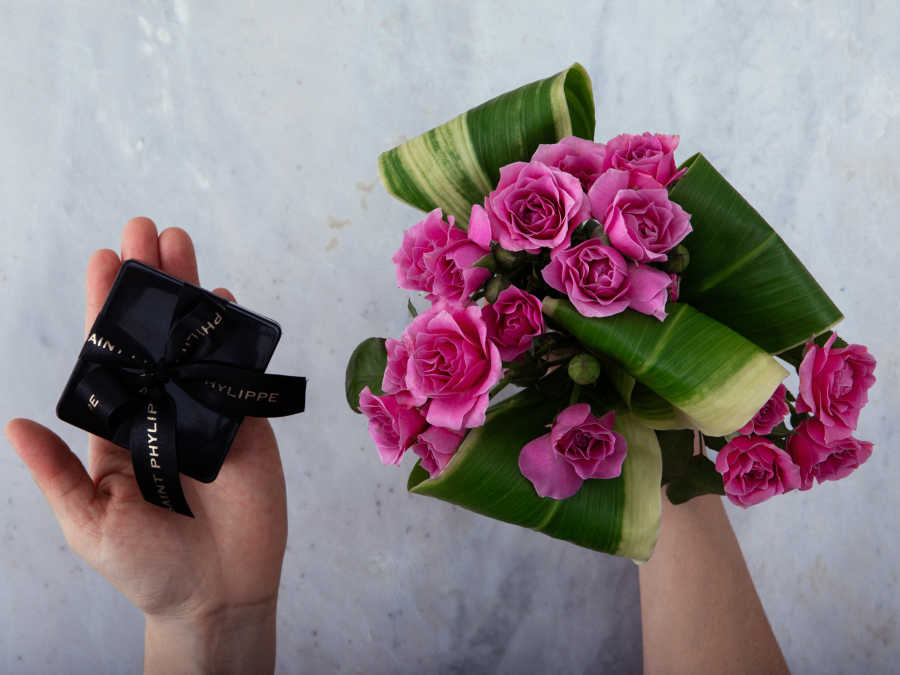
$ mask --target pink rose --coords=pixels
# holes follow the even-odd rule
[[[771,433],[774,428],[783,421],[789,410],[786,400],[786,388],[783,384],[778,386],[774,393],[749,422],[739,429],[737,433],[743,435],[765,435]]]
[[[392,258],[396,266],[398,286],[408,290],[431,292],[434,280],[434,272],[425,257],[430,253],[446,245],[449,233],[455,223],[452,216],[448,216],[449,224],[442,219],[442,211],[438,208],[430,212],[426,218],[404,232],[401,246]],[[457,230],[464,235],[461,230]]]
[[[471,267],[476,262],[490,252],[490,247],[486,248],[471,240],[467,234],[458,228],[451,227],[447,234],[446,244],[424,255],[426,264],[433,274],[432,292],[426,296],[432,302],[442,301],[452,304],[464,305],[469,303],[469,297],[492,275],[488,269]]]
[[[836,337],[833,333],[822,348],[811,342],[807,344],[805,354],[798,370],[800,380],[796,411],[809,412],[818,418],[825,428],[825,441],[830,444],[836,439],[850,436],[857,425],[859,413],[868,400],[867,390],[875,383],[874,371],[876,362],[865,346],[853,344],[843,348],[831,348]]]
[[[801,481],[800,490],[807,490],[812,488],[814,478],[820,483],[829,480],[838,480],[847,476],[867,460],[872,452],[873,444],[850,437],[840,438],[829,444],[825,441],[827,427],[815,418],[810,418],[800,424],[788,440],[787,449],[794,461],[800,468]]]
[[[498,348],[487,338],[487,328],[478,306],[472,305],[466,307],[433,307],[415,318],[403,335],[409,356],[404,384],[413,397],[428,399],[426,417],[429,424],[452,429],[481,426],[484,422],[490,389],[500,380],[502,365]]]
[[[367,386],[361,391],[359,399],[360,409],[368,419],[369,432],[377,447],[381,461],[385,464],[398,464],[407,448],[412,444],[414,438],[427,425],[419,410],[400,405],[395,396],[389,395],[375,396]]]
[[[534,337],[544,332],[544,323],[541,302],[538,298],[514,286],[510,286],[499,293],[496,301],[483,307],[482,314],[488,329],[488,335],[498,347],[501,358],[505,361],[511,361],[529,349]]]
[[[466,433],[465,431],[459,431],[432,426],[418,435],[416,441],[411,447],[412,451],[422,458],[420,464],[433,477],[441,472],[455,453]]]
[[[585,317],[602,317],[614,315],[630,307],[641,313],[652,315],[662,321],[666,315],[664,310],[671,279],[664,271],[636,263],[627,263],[621,254],[614,248],[604,245],[600,239],[590,239],[570,249],[559,250],[552,256],[551,261],[542,271],[543,278],[551,287],[566,294],[578,311]]]
[[[560,170],[539,162],[515,162],[501,168],[499,185],[485,198],[485,207],[490,220],[493,238],[506,250],[535,252],[541,248],[555,248],[569,245],[572,230],[589,218],[590,208],[578,179]]]
[[[581,403],[570,406],[558,414],[550,432],[523,446],[518,462],[521,473],[532,483],[539,496],[565,500],[577,492],[586,478],[613,478],[620,475],[627,450],[625,438],[613,429],[615,415],[612,410],[599,419],[590,414],[590,405]]]
[[[725,493],[731,502],[745,508],[763,502],[771,497],[797,488],[800,484],[800,469],[793,462],[790,456],[767,439],[759,436],[738,436],[726,444],[718,454],[715,464],[716,469],[723,477]]]
[[[603,171],[603,164],[606,154],[605,145],[573,136],[569,136],[554,144],[540,144],[532,157],[532,161],[538,161],[561,170],[578,178],[584,191],[587,192],[595,180]]]
[[[610,170],[603,174],[594,184],[589,193],[592,215],[603,223],[603,227],[611,243],[617,250],[639,262],[658,262],[667,260],[666,253],[677,245],[691,232],[690,217],[678,204],[669,200],[667,190],[663,187],[635,189],[628,189],[629,184],[652,181],[648,179],[634,180],[639,175],[617,170]]]
[[[621,134],[606,143],[606,156],[604,162],[604,170],[611,168],[646,173],[664,186],[678,178],[684,172],[677,172],[674,160],[674,152],[679,142],[679,135],[651,134],[646,132],[640,135]]]

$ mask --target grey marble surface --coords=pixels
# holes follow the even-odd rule
[[[678,132],[682,138],[681,159],[701,149],[777,228],[847,314],[844,337],[868,344],[879,360],[878,378],[858,434],[876,443],[875,455],[850,479],[729,513],[787,661],[796,673],[900,673],[898,497],[898,252],[900,248],[900,10],[895,2],[626,3],[310,2],[265,3],[0,1],[0,380],[0,417],[29,416],[51,425],[85,457],[85,436],[54,419],[54,405],[80,346],[83,267],[93,249],[117,246],[121,225],[134,214],[188,229],[195,239],[205,286],[227,285],[244,305],[279,319],[285,332],[271,370],[307,374],[311,393],[307,414],[276,422],[289,486],[290,534],[280,601],[278,672],[368,672],[639,672],[641,665],[637,573],[631,562],[596,554],[405,492],[406,471],[380,466],[362,420],[348,413],[341,390],[348,352],[366,335],[399,335],[405,322],[406,294],[395,288],[390,257],[417,213],[389,197],[377,181],[377,153],[509,88],[551,74],[578,59],[593,76],[600,140],[624,131]],[[132,607],[68,549],[49,509],[10,446],[0,440],[0,482],[4,502],[0,559],[0,672],[134,672],[141,667],[142,618]]]

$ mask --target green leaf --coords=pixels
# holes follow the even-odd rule
[[[407,308],[409,313],[412,318],[416,318],[418,316],[418,312],[415,307],[411,301],[411,299],[408,299],[408,301]]]
[[[359,394],[367,385],[374,394],[379,395],[384,393],[381,387],[382,380],[386,366],[387,358],[384,338],[371,337],[365,340],[357,346],[351,355],[347,365],[345,377],[345,391],[348,404],[353,411],[359,413]]]
[[[697,496],[708,494],[724,495],[724,488],[722,476],[716,471],[714,463],[702,455],[696,455],[691,458],[687,469],[682,476],[670,483],[665,491],[671,503],[677,505],[685,502]]]
[[[680,299],[727,326],[770,353],[782,352],[834,326],[844,317],[799,260],[774,230],[699,152],[685,162],[686,174],[673,185],[669,197],[690,213],[693,232],[682,242],[690,251],[690,264],[681,278]]]
[[[628,450],[621,477],[605,480],[586,480],[577,494],[566,500],[540,498],[529,481],[518,470],[518,455],[525,444],[549,431],[548,426],[565,403],[528,390],[501,403],[488,415],[485,425],[470,431],[454,457],[441,474],[432,479],[419,467],[413,470],[408,485],[411,492],[439,498],[487,516],[540,531],[548,535],[593,549],[641,560],[648,559],[654,547],[659,528],[661,463],[659,446],[653,432],[639,424],[626,412],[617,412],[615,428],[627,438]]]
[[[667,305],[669,313],[665,321],[629,310],[606,318],[587,318],[578,313],[569,301],[547,297],[543,302],[544,313],[559,327],[575,337],[589,351],[610,356],[618,361],[628,373],[678,409],[692,421],[691,426],[711,435],[723,435],[739,428],[749,420],[768,399],[787,373],[777,361],[758,347],[724,325],[706,316],[688,305],[673,302]],[[632,391],[632,407],[636,399]]]
[[[381,155],[379,159],[379,171],[386,189],[398,198],[427,212],[439,206],[447,214],[453,215],[460,226],[467,225],[472,204],[480,203],[498,181],[500,167],[515,161],[527,161],[540,143],[552,143],[564,137],[573,135],[592,140],[594,131],[594,106],[590,78],[580,63],[551,77],[531,83],[493,99]]]
[[[662,478],[662,484],[667,484],[680,477],[688,470],[694,450],[694,430],[674,430],[672,431],[657,431],[656,435],[661,449],[663,465]]]

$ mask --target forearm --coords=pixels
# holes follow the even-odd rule
[[[663,495],[662,532],[653,557],[639,568],[643,638],[644,672],[649,674],[701,672],[716,673],[788,673],[787,667],[769,624],[719,496],[699,497],[676,507]]]
[[[236,610],[224,610],[201,620],[194,620],[146,617],[144,673],[148,675],[176,673],[270,673],[274,671],[276,647],[276,611],[274,603]]]

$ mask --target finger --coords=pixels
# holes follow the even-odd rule
[[[115,252],[109,249],[95,251],[88,264],[85,284],[86,298],[85,335],[89,331],[105,301],[117,273],[121,265],[119,257]]]
[[[56,516],[67,539],[78,529],[84,531],[84,525],[93,520],[96,514],[94,485],[80,461],[57,435],[45,427],[27,419],[15,419],[6,424],[6,436],[30,471],[35,482],[41,490]]]
[[[158,240],[156,227],[152,220],[145,218],[135,218],[126,223],[122,236],[122,260],[135,259],[148,265],[158,269],[160,264]]]
[[[221,287],[211,291],[216,295],[225,299],[231,302],[235,302],[235,299],[232,293],[226,289]]]
[[[107,475],[115,473],[133,473],[131,456],[126,450],[101,437],[90,434],[88,471],[93,484],[98,485]]]
[[[175,277],[196,285],[199,285],[196,257],[192,241],[189,235],[183,230],[179,228],[168,228],[159,235],[158,244],[162,271]]]

